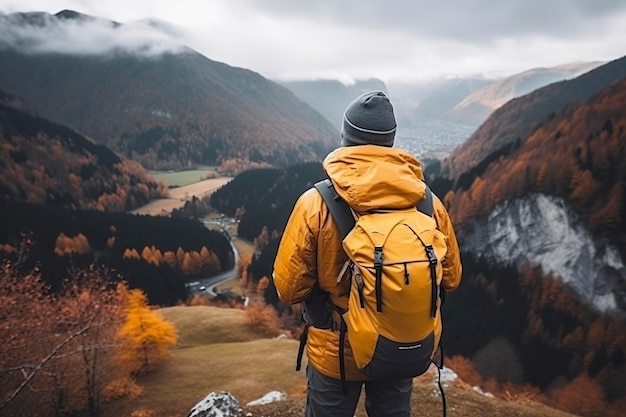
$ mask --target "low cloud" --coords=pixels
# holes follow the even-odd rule
[[[288,18],[297,18],[301,17],[377,31],[397,31],[415,36],[447,40],[462,40],[468,42],[492,42],[502,38],[539,36],[559,38],[584,37],[591,34],[615,16],[626,14],[626,3],[622,0],[529,0],[513,1],[491,0],[449,0],[445,1],[403,0],[371,1],[364,5],[362,0],[321,0],[305,2],[295,2],[291,0],[239,0],[250,10],[262,10],[267,13]]]
[[[74,18],[66,18],[44,13],[16,13],[7,15],[0,15],[0,49],[15,49],[23,53],[35,54],[52,53],[88,55],[103,55],[115,53],[130,53],[148,57],[160,55],[164,53],[178,53],[184,51],[185,46],[182,41],[180,32],[172,25],[155,20],[145,20],[122,24],[102,19],[82,15]]]

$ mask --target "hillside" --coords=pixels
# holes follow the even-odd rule
[[[245,326],[246,313],[241,310],[199,306],[195,307],[174,307],[158,310],[164,317],[176,325],[180,341],[170,362],[153,373],[140,378],[137,382],[144,387],[143,395],[133,400],[124,399],[116,400],[103,406],[103,417],[128,415],[135,410],[151,411],[153,417],[186,415],[195,404],[211,392],[227,391],[234,395],[242,407],[242,416],[296,417],[304,414],[306,383],[304,373],[295,371],[294,367],[298,344],[295,340],[270,338],[257,331],[252,331]],[[574,417],[569,414],[552,409],[536,402],[524,400],[510,402],[492,398],[479,394],[461,380],[445,383],[449,417],[463,417],[479,415],[498,417]],[[412,415],[441,415],[441,399],[437,394],[434,374],[430,372],[424,376],[415,380],[412,405]],[[271,390],[284,391],[288,396],[287,400],[260,406],[246,406],[247,403],[261,397]],[[357,417],[366,416],[362,401],[356,412]]]
[[[472,144],[456,153],[457,162],[465,164],[470,150],[474,151],[472,168],[459,175],[444,198],[457,229],[459,241],[464,253],[464,286],[450,297],[450,318],[446,336],[451,340],[463,338],[469,343],[458,347],[458,353],[473,357],[480,352],[482,343],[499,335],[512,343],[523,366],[525,379],[548,388],[562,376],[571,381],[587,374],[597,385],[588,389],[601,393],[603,399],[616,410],[624,411],[624,381],[626,345],[624,319],[626,308],[626,231],[625,227],[626,194],[626,116],[623,111],[626,100],[626,78],[619,79],[584,101],[569,105],[532,129],[520,125],[520,131],[528,133],[500,148],[493,137],[474,137]],[[623,59],[579,79],[540,90],[544,95],[531,94],[535,102],[524,102],[524,98],[504,106],[520,120],[527,120],[535,105],[546,105],[539,112],[577,95],[567,87],[578,86],[577,94],[606,82],[607,78],[595,78],[593,73],[614,74],[625,65]],[[490,312],[490,319],[471,309],[478,304]],[[452,320],[463,313],[463,323]]]
[[[538,88],[560,81],[577,77],[602,64],[598,62],[582,62],[547,68],[535,68],[491,83],[473,92],[458,102],[450,109],[444,113],[444,119],[463,124],[478,126],[483,123],[492,112],[510,100],[527,94]]]
[[[235,216],[238,211],[242,213],[237,234],[251,241],[261,233],[263,227],[267,227],[269,234],[280,234],[284,228],[293,205],[298,196],[326,176],[320,163],[311,162],[280,169],[268,169],[250,170],[239,175],[223,187],[213,193],[210,200],[212,206],[229,216]]]
[[[74,208],[113,211],[124,211],[133,209],[149,201],[167,194],[167,190],[163,184],[156,181],[137,163],[123,159],[107,148],[65,126],[57,124],[28,112],[20,99],[7,93],[0,91],[0,179],[0,196],[16,200]]]
[[[0,88],[23,99],[26,104],[41,116],[69,126],[91,137],[115,151],[152,169],[183,168],[195,163],[215,165],[233,157],[280,166],[302,161],[320,160],[338,141],[338,132],[329,122],[283,87],[250,70],[230,66],[210,59],[184,46],[160,49],[153,43],[140,44],[136,49],[127,49],[125,44],[138,40],[125,38],[133,34],[134,24],[123,25],[66,11],[53,15],[42,13],[16,13],[0,17],[0,29],[11,36],[0,41]],[[114,44],[111,48],[89,53],[81,50],[81,38],[69,35],[74,31],[107,35]],[[57,45],[48,46],[52,39]]]
[[[504,150],[518,140],[523,141],[539,126],[550,119],[558,115],[570,104],[581,103],[587,100],[593,95],[626,76],[626,57],[610,62],[572,80],[563,81],[546,86],[526,95],[512,100],[492,113],[489,117],[464,144],[454,151],[452,155],[442,163],[442,174],[453,180],[458,179],[460,175],[481,163],[490,154],[500,149]]]

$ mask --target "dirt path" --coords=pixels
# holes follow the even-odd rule
[[[232,180],[232,177],[218,177],[220,178],[208,179],[184,186],[175,188],[169,190],[170,197],[162,199],[154,200],[149,203],[130,212],[133,214],[161,215],[168,215],[175,209],[184,206],[185,202],[195,197],[200,198],[207,196],[220,187]]]

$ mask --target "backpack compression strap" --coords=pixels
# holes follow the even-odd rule
[[[327,206],[333,218],[337,224],[342,234],[344,239],[354,226],[355,222],[354,218],[347,203],[337,194],[330,179],[327,178],[314,184],[314,186],[321,195]],[[425,184],[425,198],[416,206],[417,210],[429,216],[433,216],[434,206],[432,192],[429,187]]]

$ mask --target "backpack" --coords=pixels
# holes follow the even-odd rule
[[[416,207],[400,210],[389,210],[362,214],[355,220],[350,208],[336,193],[330,180],[326,179],[315,184],[315,188],[320,192],[343,236],[342,246],[349,258],[348,266],[351,270],[349,308],[341,314],[340,353],[342,380],[345,380],[343,345],[347,335],[356,364],[370,379],[377,380],[411,378],[423,374],[429,367],[436,349],[434,330],[442,296],[440,288],[443,272],[440,260],[447,254],[446,238],[437,228],[436,220],[432,217],[433,201],[431,190],[426,186],[426,199]]]

